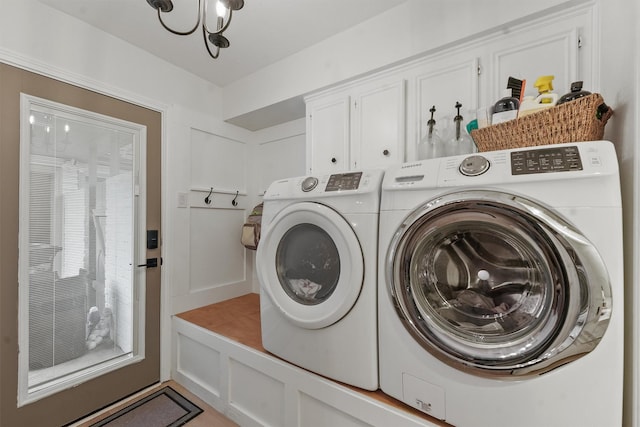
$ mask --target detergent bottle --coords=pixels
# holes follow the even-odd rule
[[[539,93],[537,97],[529,96],[525,96],[520,106],[519,110],[518,117],[523,117],[529,114],[533,113],[555,106],[558,101],[558,94],[552,92],[553,88],[552,82],[555,77],[552,75],[539,77],[534,84]]]

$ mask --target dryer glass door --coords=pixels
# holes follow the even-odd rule
[[[294,226],[287,230],[279,242],[276,254],[275,263],[279,282],[285,292],[292,300],[305,305],[314,305],[323,303],[333,294],[339,281],[341,265],[337,246],[329,234],[324,230],[316,225],[308,223],[303,223]]]
[[[405,325],[424,347],[437,357],[458,368],[484,375],[516,376],[544,372],[591,351],[603,335],[610,317],[611,291],[604,263],[595,249],[572,225],[542,205],[510,194],[488,191],[470,191],[450,194],[429,202],[409,216],[392,241],[387,260],[387,280],[398,311]]]
[[[257,266],[262,287],[282,315],[298,326],[310,329],[324,328],[338,321],[349,312],[358,299],[364,281],[364,260],[360,243],[354,230],[341,214],[322,204],[310,202],[300,202],[287,207],[277,214],[261,238],[257,258]]]

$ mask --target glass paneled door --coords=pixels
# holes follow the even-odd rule
[[[0,63],[0,426],[59,426],[68,424],[158,382],[160,378],[161,224],[161,113],[135,104]],[[157,245],[146,245],[147,230],[157,230]],[[157,260],[157,267],[145,268],[148,259]]]
[[[144,248],[137,248],[136,230],[145,228],[139,214],[139,190],[143,173],[146,133],[143,126],[23,95],[22,112],[20,235],[20,323],[26,327],[20,328],[19,403],[28,402],[140,357],[139,313],[144,307],[138,291],[144,286],[144,272],[136,268],[136,259],[145,259]]]

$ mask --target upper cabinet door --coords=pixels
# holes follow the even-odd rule
[[[307,103],[307,172],[315,175],[347,170],[350,164],[349,153],[350,118],[350,97],[345,95],[329,99],[320,99]]]
[[[494,102],[500,98],[510,76],[526,81],[525,94],[535,96],[539,94],[534,84],[539,76],[554,75],[553,91],[560,96],[570,91],[571,82],[580,80],[584,82],[584,89],[594,93],[598,91],[598,67],[593,58],[598,49],[592,28],[594,20],[592,7],[575,10],[571,10],[548,19],[543,19],[530,25],[516,26],[508,29],[509,37],[499,37],[487,44],[488,59],[483,68],[487,68],[488,86],[487,96]]]
[[[491,62],[493,80],[491,84],[494,97],[501,97],[501,91],[507,87],[507,83],[510,76],[526,81],[525,94],[537,96],[538,92],[534,84],[539,76],[554,75],[553,85],[554,91],[560,96],[569,91],[571,82],[583,79],[579,64],[579,49],[580,37],[578,28],[557,29],[552,33],[542,30],[540,35],[536,29],[516,36],[514,40],[501,46],[497,46],[497,50],[492,53]]]
[[[458,112],[456,106],[457,102],[461,104],[460,113],[463,117],[463,125],[474,119],[478,105],[478,71],[479,63],[477,58],[470,57],[461,58],[457,54],[456,57],[441,58],[437,60],[426,62],[414,70],[414,75],[411,81],[411,92],[415,94],[410,123],[410,128],[413,132],[410,138],[412,151],[407,153],[408,160],[416,158],[415,147],[428,131],[428,122],[431,117],[430,109],[435,106],[434,118],[437,130],[444,143],[446,138],[454,135],[454,118]]]
[[[352,156],[351,169],[383,168],[391,164],[404,161],[406,92],[404,79],[397,78],[389,83],[381,82],[375,82],[368,90],[355,94],[352,106],[352,131],[351,152]]]

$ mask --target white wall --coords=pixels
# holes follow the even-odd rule
[[[252,205],[262,202],[262,196],[272,181],[280,179],[305,175],[305,153],[306,135],[305,130],[306,124],[304,119],[298,119],[255,132],[253,136],[253,148],[249,162],[250,176],[250,191],[253,196]],[[259,282],[253,271],[253,292],[259,293]],[[250,251],[250,262],[253,267],[255,260],[255,251]]]
[[[0,0],[0,57],[5,62],[57,75],[61,79],[68,79],[79,85],[85,84],[99,91],[107,91],[112,95],[129,97],[139,102],[146,101],[152,106],[162,106],[175,104],[188,106],[198,111],[217,117],[221,115],[221,89],[201,79],[99,30],[34,0]]]
[[[168,217],[164,230],[165,241],[163,246],[164,266],[171,297],[167,309],[171,315],[251,292],[253,284],[252,264],[244,260],[245,254],[240,242],[241,225],[253,205],[250,183],[250,169],[246,166],[250,157],[251,143],[251,132],[213,119],[208,115],[183,107],[176,106],[171,108],[171,113],[167,123],[169,142],[165,154],[166,162],[165,169],[167,178],[163,186],[165,211]],[[213,202],[209,205],[204,204],[204,199],[208,194],[205,190],[213,187],[215,191],[211,196]],[[235,207],[231,205],[236,190],[240,193],[238,199],[239,205]],[[181,196],[187,199],[181,206]]]
[[[254,139],[255,149],[254,153],[256,162],[254,171],[253,182],[259,195],[263,194],[274,180],[305,175],[305,150],[306,124],[304,119],[300,119],[255,132]]]
[[[467,39],[505,23],[533,14],[554,6],[577,2],[552,0],[495,0],[489,3],[470,0],[408,0],[407,2],[365,22],[260,70],[223,88],[223,118],[228,119],[299,96],[372,71],[444,46],[453,42]]]
[[[603,0],[598,2],[600,17],[600,43],[601,47],[599,68],[601,92],[608,104],[614,107],[614,114],[607,125],[605,136],[615,142],[620,164],[624,222],[625,282],[626,290],[625,299],[625,344],[625,383],[624,426],[640,426],[639,361],[639,342],[640,324],[638,320],[638,310],[640,310],[640,296],[638,290],[638,205],[639,201],[638,186],[638,174],[640,157],[637,144],[639,133],[638,120],[640,85],[638,74],[640,63],[640,49],[638,24],[640,17],[640,12],[637,0]]]

